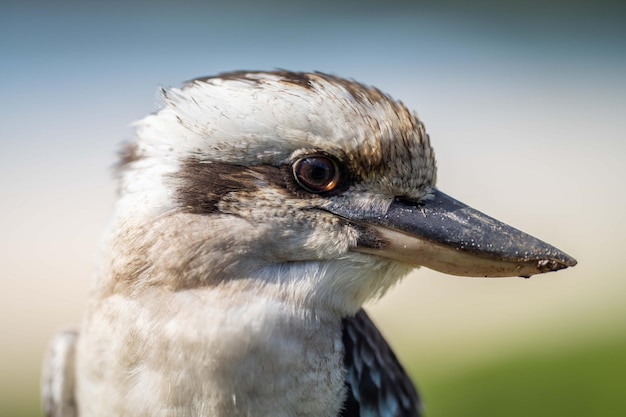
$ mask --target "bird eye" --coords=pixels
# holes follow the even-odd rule
[[[317,193],[329,192],[336,188],[339,182],[339,169],[336,162],[332,159],[328,157],[319,155],[301,158],[293,164],[293,175],[298,184],[308,192]]]

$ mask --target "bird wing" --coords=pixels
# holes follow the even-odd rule
[[[344,318],[342,322],[342,336],[345,349],[344,358],[344,365],[346,369],[346,379],[347,395],[340,417],[420,417],[422,414],[420,398],[410,379],[385,340],[362,308],[355,316]]]
[[[75,350],[78,337],[78,332],[71,330],[67,330],[59,333],[54,337],[49,346],[43,366],[42,381],[42,401],[45,417],[78,417],[74,393],[75,379],[74,368],[75,370]]]

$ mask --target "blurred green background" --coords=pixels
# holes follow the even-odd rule
[[[79,323],[97,256],[98,243],[114,199],[114,185],[110,171],[119,142],[133,135],[129,123],[153,111],[157,86],[175,86],[192,77],[239,69],[322,70],[377,86],[419,112],[430,133],[439,160],[439,187],[458,199],[561,248],[580,260],[576,268],[527,280],[456,278],[425,270],[416,271],[369,310],[420,387],[429,417],[468,416],[626,416],[626,281],[622,267],[626,237],[626,9],[621,1],[447,1],[429,2],[387,1],[271,1],[199,2],[132,1],[99,3],[6,1],[0,4],[0,187],[0,416],[39,416],[39,369],[46,342],[57,330]]]

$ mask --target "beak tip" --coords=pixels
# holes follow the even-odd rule
[[[559,256],[551,259],[540,259],[536,261],[535,267],[537,272],[534,274],[541,274],[549,272],[553,272],[568,268],[573,267],[577,265],[577,261],[573,258],[568,255],[563,253],[559,253]],[[530,275],[521,275],[525,278],[530,278]]]
[[[541,260],[537,262],[537,269],[542,273],[556,271],[570,267],[575,266],[577,262],[572,258],[567,258],[559,260]]]

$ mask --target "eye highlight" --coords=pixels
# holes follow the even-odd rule
[[[293,175],[297,183],[304,189],[309,192],[316,193],[322,193],[331,191],[335,189],[339,183],[340,177],[340,171],[338,166],[334,159],[323,155],[314,155],[300,158],[292,164]]]

